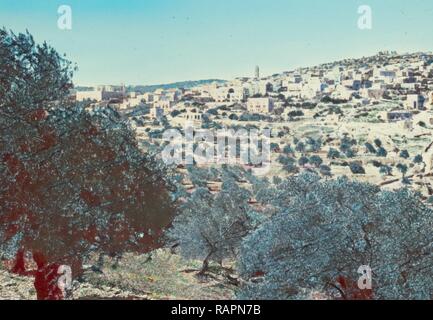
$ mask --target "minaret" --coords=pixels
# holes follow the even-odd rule
[[[124,83],[121,84],[123,98],[126,98],[126,87]]]
[[[255,78],[258,79],[260,78],[260,71],[259,66],[256,66],[255,71]]]

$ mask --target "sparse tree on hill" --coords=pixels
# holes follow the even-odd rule
[[[382,165],[379,170],[379,172],[383,175],[387,176],[391,176],[392,175],[392,171],[393,171],[392,167],[391,167],[387,165]]]
[[[401,158],[405,159],[409,159],[410,157],[410,155],[408,151],[406,150],[402,150],[399,155]]]
[[[283,165],[283,169],[289,173],[295,173],[299,172],[299,169],[296,164],[296,160],[294,158],[290,157],[285,157],[284,160],[280,161]]]
[[[337,150],[333,148],[330,148],[330,149],[327,155],[327,158],[330,159],[334,160],[340,158],[341,156],[340,152]]]
[[[309,163],[309,159],[305,156],[301,156],[298,161],[298,164],[302,167]]]
[[[330,167],[326,165],[321,165],[320,168],[320,174],[324,176],[325,177],[331,177],[332,175],[332,171]]]
[[[320,156],[314,155],[309,158],[309,163],[313,165],[318,168],[323,162],[322,158]]]
[[[307,147],[308,145],[307,151],[310,152],[316,152],[320,151],[321,147],[322,147],[322,143],[321,139],[316,139],[309,137],[307,140]]]
[[[381,148],[382,146],[382,141],[379,139],[375,139],[374,142],[377,148]]]
[[[398,170],[402,173],[403,177],[405,176],[408,171],[408,166],[404,164],[400,164],[402,163],[399,164],[396,166]]]
[[[296,145],[295,151],[296,149],[296,151],[301,153],[305,152],[306,148],[305,144],[301,141],[299,141]]]
[[[355,151],[353,150],[353,146],[355,146],[357,142],[354,139],[350,139],[350,138],[346,136],[342,138],[340,145],[340,151],[345,154],[348,158],[353,158],[355,155]]]
[[[293,155],[294,153],[294,151],[290,145],[286,145],[283,150],[283,153],[288,154],[289,156],[289,154]]]
[[[367,142],[366,144],[365,142],[365,146],[367,150],[367,152],[368,152],[372,154],[376,154],[377,152],[377,151],[371,143]]]
[[[423,163],[423,159],[422,155],[419,155],[415,156],[415,157],[413,161],[415,164],[419,164]]]
[[[380,157],[387,157],[388,153],[383,147],[379,147],[377,150],[377,156]]]
[[[366,173],[364,168],[363,168],[362,164],[361,164],[357,162],[353,162],[349,164],[350,169],[353,174],[359,174],[364,175]]]

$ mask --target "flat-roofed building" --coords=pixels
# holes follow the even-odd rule
[[[274,103],[273,99],[268,97],[263,97],[265,98],[249,98],[247,104],[247,108],[250,113],[267,114],[273,111],[274,107]]]
[[[425,97],[419,94],[410,94],[408,95],[407,96],[406,105],[407,109],[412,110],[420,110],[424,109]]]

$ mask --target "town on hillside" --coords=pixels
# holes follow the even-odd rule
[[[325,177],[347,176],[375,184],[388,189],[397,189],[407,186],[420,193],[425,201],[433,200],[432,178],[433,174],[433,53],[402,54],[385,51],[372,56],[327,63],[312,67],[307,67],[263,77],[257,65],[251,77],[243,77],[228,81],[203,81],[191,86],[155,89],[149,92],[139,87],[104,85],[93,88],[78,88],[71,91],[71,99],[89,104],[91,108],[102,108],[110,106],[121,112],[135,130],[138,139],[144,143],[163,144],[162,134],[166,128],[183,128],[187,123],[197,129],[219,130],[223,128],[234,129],[242,128],[271,129],[272,164],[269,173],[270,177],[291,175],[307,170],[316,171]]]

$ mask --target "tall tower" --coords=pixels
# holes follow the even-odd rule
[[[255,71],[255,78],[258,79],[260,78],[260,70],[259,66],[256,66]]]
[[[124,83],[122,83],[121,85],[122,95],[124,99],[126,96],[126,87]]]

